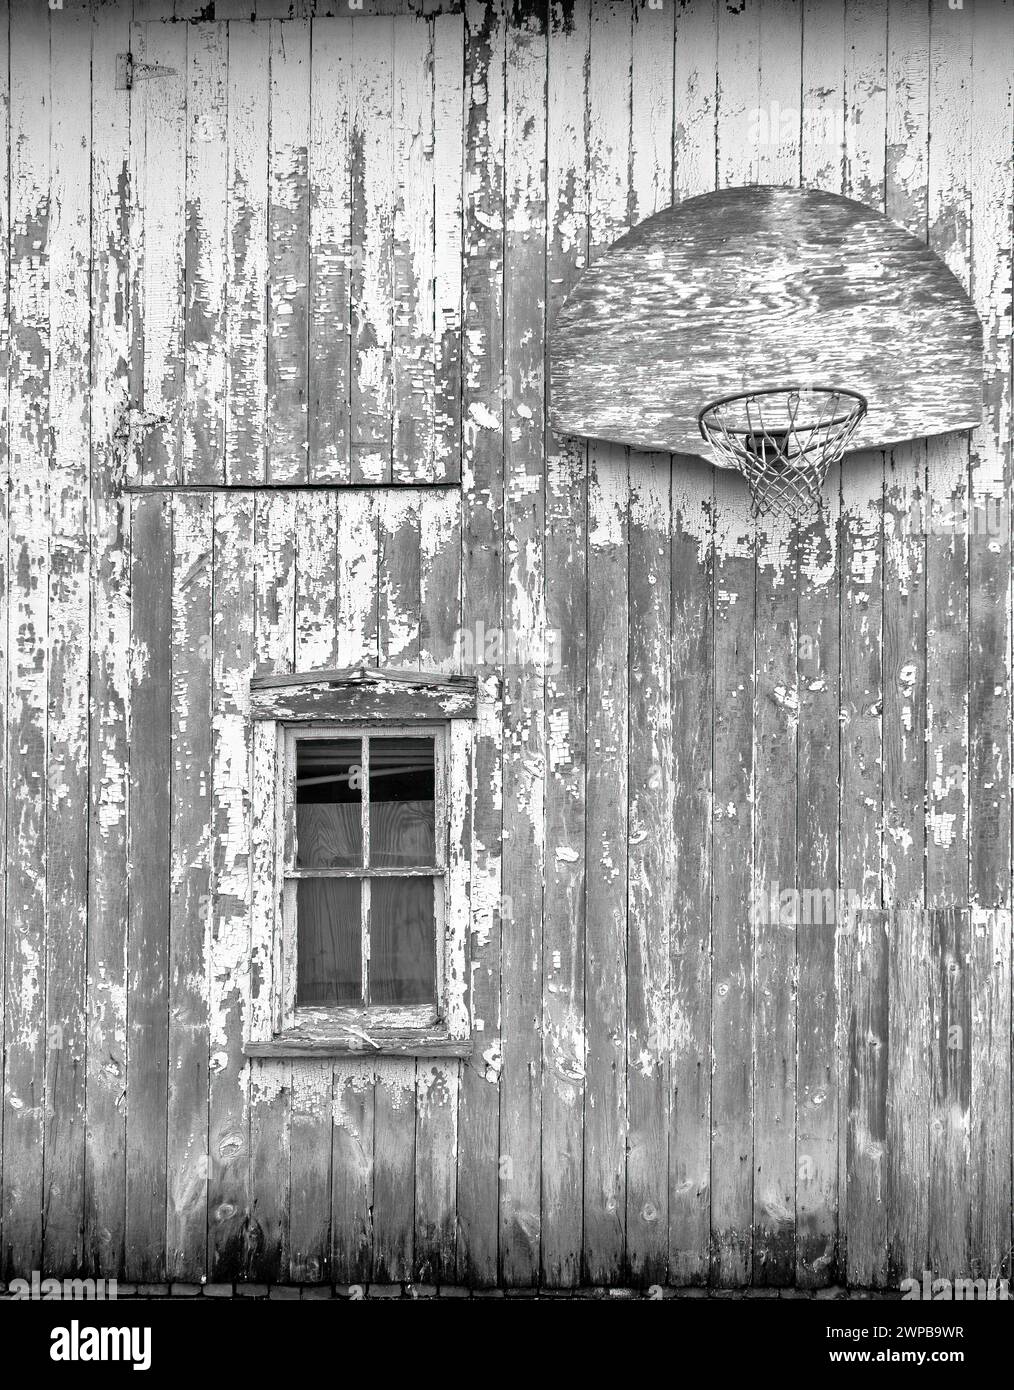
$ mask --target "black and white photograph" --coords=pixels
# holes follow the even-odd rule
[[[721,1350],[726,1370],[753,1369],[761,1345],[793,1346],[800,1375],[906,1364],[987,1373],[1010,1320],[1014,1282],[1011,435],[1014,212],[1014,0],[0,0],[0,1328],[31,1374],[191,1376],[266,1372],[254,1333],[300,1348],[292,1373],[335,1372],[330,1339],[378,1326],[349,1304],[398,1302],[417,1338],[439,1328],[420,1309],[483,1302],[666,1303],[615,1319]]]

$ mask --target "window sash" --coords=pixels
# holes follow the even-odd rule
[[[282,891],[283,923],[283,1016],[296,1023],[325,1018],[342,1027],[393,1022],[403,1027],[424,1026],[441,1021],[444,1013],[444,925],[448,915],[450,811],[447,793],[448,733],[446,723],[403,725],[353,725],[337,722],[285,727],[285,781],[281,810],[283,820]],[[296,767],[298,743],[314,739],[356,739],[360,741],[363,786],[360,804],[363,866],[342,869],[296,867],[297,837]],[[432,737],[434,748],[434,865],[373,868],[370,864],[370,743],[383,739]],[[434,909],[435,1003],[422,1005],[370,1005],[370,883],[372,879],[423,878],[434,880]],[[360,895],[361,1003],[347,1006],[296,1005],[298,934],[297,883],[314,878],[351,878],[363,881]]]

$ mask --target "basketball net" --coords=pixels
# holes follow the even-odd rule
[[[768,514],[796,516],[819,508],[821,491],[829,466],[841,458],[853,433],[867,411],[867,402],[859,393],[837,388],[789,386],[725,397],[705,405],[698,417],[702,434],[712,447],[746,477],[751,493],[751,512],[756,518]]]

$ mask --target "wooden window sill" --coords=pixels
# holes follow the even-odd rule
[[[279,1035],[269,1040],[245,1042],[243,1050],[245,1056],[257,1058],[308,1058],[334,1056],[354,1056],[362,1058],[373,1056],[432,1057],[469,1057],[472,1051],[471,1039],[453,1038],[443,1031],[408,1030],[400,1032],[376,1030],[363,1037],[316,1036],[302,1032]]]

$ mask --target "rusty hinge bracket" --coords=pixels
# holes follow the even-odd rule
[[[175,75],[176,69],[156,64],[148,64],[137,60],[130,51],[116,54],[116,77],[115,84],[116,90],[132,90],[136,81],[155,77]]]

